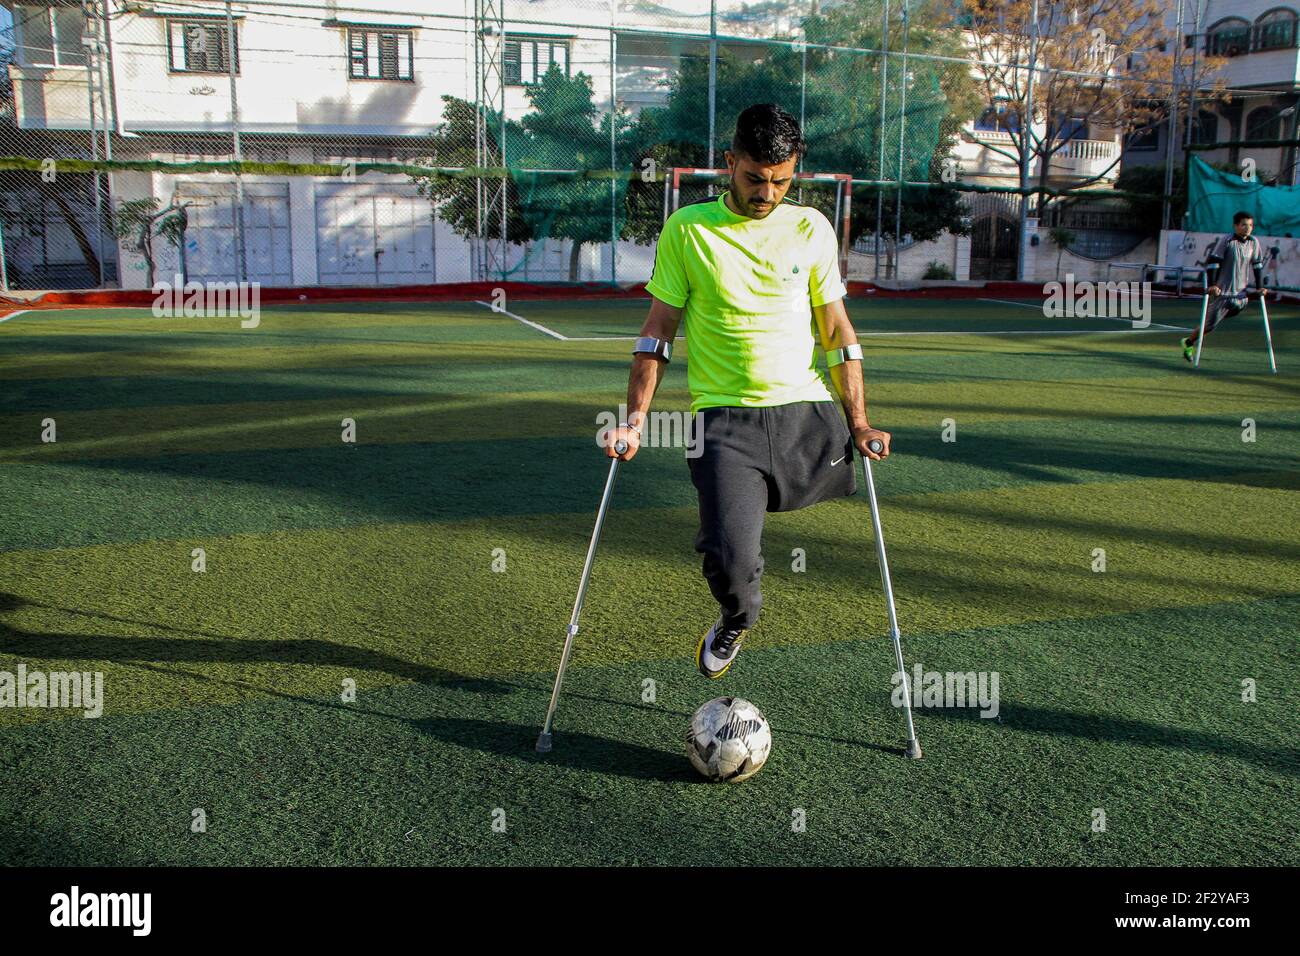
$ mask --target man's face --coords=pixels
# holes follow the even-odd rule
[[[1247,218],[1235,224],[1234,230],[1237,236],[1244,239],[1249,237],[1253,229],[1253,219]]]
[[[783,199],[791,186],[797,163],[797,154],[781,164],[771,165],[759,163],[742,154],[736,154],[728,149],[725,154],[731,178],[729,190],[732,204],[737,212],[750,218],[765,219]]]

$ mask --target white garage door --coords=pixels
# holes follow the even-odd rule
[[[236,237],[235,192],[233,184],[180,183],[177,187],[177,200],[193,203],[187,209],[188,220],[185,238],[185,265],[187,279],[197,281],[239,281],[239,273]],[[258,183],[244,186],[244,230],[247,279],[268,287],[292,285],[292,267],[288,184]]]
[[[396,186],[358,184],[351,186],[320,186],[317,192],[317,217],[319,282],[324,285],[384,285],[428,283],[433,281],[433,224],[432,205],[417,194],[408,194]]]

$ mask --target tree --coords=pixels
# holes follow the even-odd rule
[[[892,51],[886,67],[881,56],[856,51],[881,48],[883,7],[879,0],[855,1],[803,18],[801,36],[782,39],[806,41],[806,48],[788,43],[770,45],[759,60],[740,59],[722,48],[715,70],[716,114],[714,161],[719,167],[733,132],[729,121],[752,102],[776,102],[797,116],[803,100],[804,134],[811,148],[802,168],[825,172],[848,172],[859,178],[939,183],[957,169],[947,162],[961,125],[973,117],[981,98],[965,64],[909,57],[906,120],[902,122],[902,59]],[[686,58],[669,82],[666,106],[642,110],[631,133],[637,163],[650,158],[659,172],[671,166],[705,167],[708,156],[708,63],[706,58]],[[964,234],[964,203],[952,189],[904,189],[901,234],[925,242],[945,231]],[[946,3],[924,1],[911,7],[909,33],[911,51],[963,57],[960,32],[954,29]],[[662,188],[634,177],[629,189],[627,236],[641,242],[654,242],[662,223]],[[850,239],[875,233],[877,190],[869,186],[855,188]],[[882,238],[888,241],[888,261],[895,260],[896,186],[883,188]],[[898,3],[893,5],[890,30],[895,48],[902,31]],[[812,192],[812,203],[829,214],[831,197]],[[881,115],[881,77],[886,83],[884,122]]]
[[[592,80],[585,72],[569,77],[554,63],[539,82],[525,86],[532,110],[519,121],[505,120],[506,210],[506,241],[517,245],[548,238],[571,239],[569,280],[577,281],[583,245],[610,240],[612,213],[616,236],[621,231],[626,214],[626,177],[610,175],[610,113],[594,105]],[[460,235],[470,239],[479,236],[478,182],[473,177],[413,177],[421,193],[435,202],[439,215]],[[444,95],[444,118],[434,135],[436,165],[471,168],[476,164],[474,103]],[[616,168],[626,168],[631,159],[629,141],[631,122],[621,110],[614,119]],[[489,142],[488,163],[501,168],[501,112],[484,111]],[[484,209],[483,230],[488,237],[501,235],[501,203],[494,202]],[[485,182],[493,193],[497,184]]]
[[[955,183],[961,172],[953,153],[960,129],[976,116],[982,98],[965,62],[953,62],[933,57],[967,58],[961,31],[954,26],[950,2],[922,0],[907,5],[891,3],[888,30],[888,58],[825,50],[810,67],[809,90],[816,84],[821,94],[818,112],[810,113],[809,134],[828,139],[827,160],[864,178],[932,184]],[[881,239],[886,245],[886,275],[897,273],[898,244],[907,236],[918,242],[931,241],[945,232],[960,236],[969,233],[966,203],[954,189],[882,186],[857,189],[854,206],[866,212],[853,224],[852,239],[875,233],[877,206],[880,210]],[[805,20],[808,39],[814,43],[853,48],[884,49],[886,44],[881,0],[856,0]],[[883,77],[885,89],[883,117],[880,91]],[[902,57],[904,36],[910,56]]]
[[[1130,212],[1135,223],[1153,235],[1160,230],[1164,188],[1164,165],[1128,166],[1120,172],[1115,184],[1116,189],[1124,192],[1143,193],[1150,197],[1125,197],[1124,202]],[[1187,185],[1184,169],[1177,165],[1173,169],[1173,180],[1169,198],[1171,209],[1171,222],[1181,224],[1188,204]],[[1213,168],[1228,172],[1239,173],[1240,169],[1228,160],[1208,164]]]
[[[533,110],[520,121],[521,134],[507,152],[519,193],[520,213],[532,228],[534,236],[570,239],[569,281],[578,281],[581,250],[585,244],[607,242],[621,233],[626,211],[627,178],[612,171],[624,168],[631,123],[624,112],[599,111],[593,101],[592,79],[584,72],[570,78],[554,63],[538,83],[525,87]],[[611,121],[614,129],[614,167],[611,171]],[[544,170],[573,170],[572,174],[555,174]],[[583,176],[592,172],[605,172],[605,176]]]
[[[448,223],[458,235],[470,239],[479,235],[479,179],[470,176],[452,177],[412,177],[419,192],[434,203],[438,216]],[[475,104],[456,97],[444,94],[443,120],[433,134],[433,154],[428,164],[459,168],[474,168],[477,163],[475,140]],[[506,241],[515,244],[525,243],[534,237],[529,226],[519,215],[519,197],[513,180],[507,178],[506,225]],[[484,109],[489,143],[488,166],[501,167],[500,149],[502,117],[501,112]],[[497,237],[501,231],[501,205],[499,201],[482,208],[483,234]],[[508,145],[519,133],[518,124],[510,123],[506,130]],[[496,184],[493,180],[482,183],[492,192]]]
[[[1225,97],[1224,82],[1216,77],[1226,60],[1222,57],[1198,56],[1194,71],[1190,54],[1174,57],[1184,41],[1166,28],[1166,4],[1160,0],[1096,0],[1072,5],[1042,0],[1038,3],[1038,30],[1035,44],[1034,0],[966,0],[965,24],[971,52],[986,104],[999,106],[1004,120],[998,124],[1004,138],[977,129],[968,139],[1015,162],[1021,170],[1020,188],[1030,189],[1027,170],[1037,160],[1040,205],[1048,182],[1051,158],[1069,145],[1071,130],[1066,128],[1072,117],[1087,117],[1089,124],[1116,132],[1121,138],[1168,118],[1171,104],[1177,102],[1180,115],[1186,116],[1193,90],[1198,103]],[[1077,188],[1100,182],[1120,161],[1118,149],[1113,163],[1103,171],[1072,183]],[[1031,72],[1033,77],[1032,109],[1028,98]]]
[[[153,239],[160,236],[177,248],[181,248],[188,219],[186,209],[195,203],[189,202],[176,203],[174,197],[165,208],[159,209],[159,198],[151,196],[120,203],[112,221],[114,234],[120,239],[129,240],[145,259],[147,270],[147,285],[152,288],[155,282],[155,258],[153,248]]]

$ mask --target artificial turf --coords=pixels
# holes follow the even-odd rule
[[[1268,374],[1257,318],[1246,312],[1209,338],[1199,372],[1181,361],[1175,331],[1125,332],[1121,323],[1095,322],[1097,335],[967,335],[973,331],[1052,332],[1091,320],[1049,320],[1011,302],[850,301],[860,332],[948,332],[864,338],[872,421],[895,433],[896,454],[876,472],[908,660],[929,671],[998,672],[999,715],[985,719],[969,708],[919,708],[923,762],[901,759],[902,715],[890,705],[891,653],[863,495],[768,518],[764,615],[732,673],[715,685],[694,674],[690,653],[712,610],[693,549],[696,505],[680,449],[648,448],[621,471],[549,757],[533,753],[605,470],[594,443],[598,412],[615,409],[626,387],[627,341],[561,341],[473,303],[300,306],[266,309],[256,330],[225,319],[156,319],[143,310],[28,312],[0,325],[0,667],[103,672],[105,716],[0,707],[0,861],[15,863],[596,863],[1291,864],[1300,863],[1297,622],[1300,618],[1300,311],[1273,309],[1279,375]],[[690,711],[720,693],[748,696],[770,717],[776,746],[764,771],[741,786],[708,786],[693,776],[681,745]],[[573,339],[635,335],[646,300],[589,303],[513,302],[512,310]],[[685,410],[688,345],[680,350],[655,407]],[[1191,303],[1157,302],[1156,322],[1189,326]],[[356,443],[341,442],[342,419],[356,421]],[[58,441],[40,442],[45,418],[55,419]],[[194,809],[206,812],[206,833],[190,832]],[[192,549],[202,547],[207,571],[191,571]]]

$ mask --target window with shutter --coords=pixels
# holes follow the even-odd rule
[[[398,45],[398,39],[397,35],[390,33],[379,34],[379,78],[386,79],[398,79],[397,55]]]
[[[168,35],[170,47],[170,67],[173,72],[226,73],[230,71],[230,60],[227,27],[223,22],[197,20],[168,20]],[[239,69],[237,35],[234,56],[234,67],[236,74]]]
[[[365,78],[367,74],[367,60],[365,40],[365,34],[358,31],[349,31],[349,75],[354,78]]]
[[[521,69],[521,42],[516,40],[508,40],[505,44],[503,59],[504,82],[508,85],[518,85],[522,84]]]
[[[526,85],[540,82],[552,64],[557,65],[566,77],[570,75],[569,68],[570,51],[568,42],[561,40],[507,40],[503,54],[503,65],[504,81],[506,85]]]
[[[349,77],[355,79],[411,81],[413,77],[413,31],[356,28],[348,30],[348,63]]]

